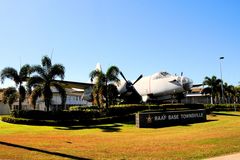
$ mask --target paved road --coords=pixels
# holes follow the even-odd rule
[[[236,153],[236,154],[227,155],[223,156],[215,157],[207,159],[205,160],[240,160],[240,153]]]

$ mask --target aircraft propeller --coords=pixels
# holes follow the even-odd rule
[[[139,81],[143,76],[142,73],[135,81],[133,84],[133,85]]]
[[[121,71],[120,74],[126,82],[125,88],[127,89],[121,93],[120,94],[120,95],[124,100],[126,103],[139,103],[142,99],[138,92],[136,90],[133,85],[137,83],[143,76],[144,75],[140,75],[134,82],[133,84],[132,82],[127,80]]]
[[[121,71],[120,70],[120,74],[127,83],[127,81],[125,77]]]
[[[143,76],[144,75],[141,75],[136,79],[134,83],[132,83],[132,82],[127,80],[121,71],[120,74],[126,82],[126,88],[129,89],[133,87],[133,85],[137,83]]]

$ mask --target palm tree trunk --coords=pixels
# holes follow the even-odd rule
[[[22,106],[21,99],[19,96],[19,103],[18,110],[22,110]]]
[[[18,90],[19,94],[19,98],[18,99],[19,103],[18,107],[18,111],[21,110],[22,110],[22,105],[21,100],[22,102],[21,93],[21,84],[20,82]]]
[[[19,103],[18,110],[22,110],[22,99],[21,94],[19,89]]]
[[[47,109],[47,112],[49,112],[49,108],[50,104],[48,99],[45,100],[45,105]]]
[[[108,94],[109,96],[108,92],[108,88],[107,81],[106,82],[106,108],[107,110],[109,105],[108,102],[109,104],[108,100],[109,102],[108,98]]]

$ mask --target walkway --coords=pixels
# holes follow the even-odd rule
[[[236,154],[227,155],[216,157],[210,158],[205,160],[240,160],[240,153],[236,153]]]

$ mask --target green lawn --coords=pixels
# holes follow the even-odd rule
[[[116,124],[89,126],[59,127],[37,126],[16,125],[3,122],[0,121],[0,159],[23,160],[30,160],[85,159],[167,159],[165,160],[174,159],[178,160],[181,159],[202,159],[219,155],[232,153],[240,151],[240,112],[222,112],[212,116],[208,116],[208,122],[188,125],[184,126],[178,126],[155,129],[142,129],[136,128],[134,124]]]

